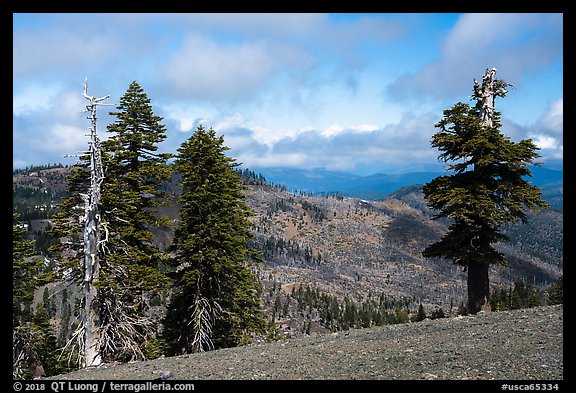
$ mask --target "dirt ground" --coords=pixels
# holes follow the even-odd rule
[[[147,361],[113,365],[109,364],[49,378],[59,380],[152,380],[167,372],[171,373],[170,381],[185,380],[532,380],[536,381],[563,380],[563,305],[500,312],[480,313],[474,316],[447,318],[328,334],[283,340],[267,344],[259,344]]]

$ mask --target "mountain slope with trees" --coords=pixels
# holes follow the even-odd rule
[[[96,108],[108,97],[89,97],[85,80],[84,92],[91,121],[88,150],[70,170],[62,188],[46,184],[45,178],[22,172],[14,175],[13,264],[16,289],[13,298],[13,377],[36,377],[64,370],[63,357],[80,368],[213,350],[318,333],[338,333],[352,329],[409,323],[448,318],[491,309],[505,310],[562,303],[562,237],[550,233],[560,226],[553,216],[536,216],[549,207],[541,198],[541,189],[527,181],[537,148],[529,139],[514,143],[500,133],[499,113],[494,110],[494,96],[505,96],[508,83],[494,79],[495,69],[487,70],[481,86],[474,80],[475,108],[461,102],[445,112],[432,141],[453,174],[436,177],[421,188],[424,204],[413,194],[410,205],[394,198],[368,201],[326,191],[323,198],[268,184],[264,177],[248,170],[238,170],[239,164],[225,154],[224,137],[201,126],[177,150],[177,155],[158,152],[158,146],[166,137],[166,129],[139,83],[132,82],[111,115],[117,119],[106,128],[111,135],[102,143],[97,135]],[[533,228],[544,227],[543,243],[553,244],[550,248],[524,247],[531,237],[514,223],[527,223],[527,210],[535,211]],[[26,236],[34,220],[42,220],[48,240]],[[61,182],[64,170],[46,167],[43,171],[56,169]],[[24,212],[29,223],[18,222]],[[37,258],[36,249],[46,256]],[[37,206],[44,214],[33,213]]]
[[[263,287],[261,294],[262,304],[270,322],[277,326],[276,332],[270,332],[270,337],[293,337],[312,332],[331,332],[346,326],[376,326],[379,317],[373,317],[371,323],[359,322],[368,313],[384,315],[384,312],[406,321],[416,312],[421,302],[428,316],[441,309],[446,316],[455,316],[465,299],[465,274],[461,268],[441,260],[426,260],[420,255],[423,249],[441,236],[450,224],[444,220],[430,221],[431,212],[425,203],[420,186],[402,188],[383,201],[367,201],[339,196],[320,197],[288,192],[282,187],[268,185],[262,176],[245,170],[245,203],[255,212],[252,244],[261,251],[265,262],[258,265],[258,273]],[[549,240],[540,256],[514,242],[499,244],[499,248],[509,259],[508,267],[492,267],[492,288],[496,290],[512,288],[519,279],[541,292],[541,301],[545,304],[548,287],[562,275],[562,213],[547,210],[536,213],[541,219],[529,220],[531,236]],[[164,187],[173,197],[167,205],[158,208],[173,224],[152,229],[159,248],[166,250],[172,242],[173,230],[178,218],[178,197],[181,193],[180,176],[176,173]],[[323,303],[344,311],[349,306],[348,320],[334,311],[329,318]],[[161,298],[156,298],[153,309],[161,313],[164,308]],[[522,231],[525,227],[516,223],[506,231]],[[385,298],[388,306],[378,311],[381,297]],[[305,295],[307,288],[316,293],[313,297]],[[308,300],[322,298],[322,302]]]

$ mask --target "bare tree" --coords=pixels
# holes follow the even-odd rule
[[[91,120],[89,149],[90,161],[90,184],[87,194],[80,194],[85,204],[84,227],[84,233],[83,238],[84,244],[83,315],[81,327],[83,331],[82,349],[84,360],[84,367],[99,366],[102,361],[100,353],[100,335],[99,331],[100,319],[100,313],[98,300],[98,290],[96,286],[99,274],[99,262],[98,255],[99,249],[104,249],[107,238],[107,231],[99,210],[101,185],[105,177],[101,157],[101,150],[100,141],[97,135],[96,122],[96,108],[100,105],[114,105],[100,103],[110,96],[96,98],[87,94],[87,78],[84,83],[84,89],[83,96],[90,102],[85,111],[90,113],[89,119]],[[102,229],[106,235],[102,240]]]
[[[486,68],[485,74],[482,78],[482,82],[481,86],[474,78],[473,93],[473,98],[477,100],[477,107],[480,113],[479,117],[484,127],[493,127],[494,107],[494,101],[496,96],[504,97],[507,92],[506,88],[509,86],[513,87],[514,86],[502,80],[495,79],[495,75],[498,69],[494,68],[490,69]]]

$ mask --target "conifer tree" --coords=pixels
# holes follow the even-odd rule
[[[424,307],[422,304],[421,302],[414,320],[417,322],[422,321],[427,317]]]
[[[31,308],[35,289],[43,282],[41,275],[42,259],[37,259],[31,258],[34,254],[34,241],[26,238],[27,229],[21,221],[20,223],[20,217],[17,213],[13,213],[13,284],[13,327],[17,327],[24,322],[32,320],[33,312]]]
[[[548,296],[547,303],[549,305],[563,304],[563,276],[560,276],[559,279],[552,284],[548,292]]]
[[[224,140],[222,136],[218,137],[212,128],[207,130],[200,125],[193,135],[179,147],[175,166],[181,175],[180,220],[175,231],[172,249],[175,256],[171,262],[175,287],[164,323],[164,335],[172,354],[187,353],[240,345],[249,342],[251,332],[264,332],[266,323],[259,301],[260,285],[254,273],[252,263],[259,258],[259,254],[247,244],[252,235],[249,217],[254,214],[244,202],[243,186],[235,168],[239,165],[224,153],[230,148],[223,146]]]
[[[70,172],[65,180],[65,184],[67,188],[67,196],[63,198],[59,205],[58,212],[52,217],[52,227],[48,231],[51,238],[56,240],[49,248],[50,253],[55,256],[58,262],[55,271],[58,278],[64,278],[71,281],[78,279],[81,274],[81,270],[78,265],[83,256],[83,245],[81,221],[84,214],[84,202],[81,196],[88,189],[90,180],[90,174],[88,169],[89,155],[83,155],[75,165],[71,168]]]
[[[53,353],[56,349],[56,339],[52,340],[47,311],[42,308],[34,313],[33,306],[34,292],[40,286],[50,281],[51,275],[43,270],[43,258],[34,258],[33,240],[26,239],[26,228],[19,220],[19,215],[13,212],[13,362],[13,378],[33,378],[45,375],[52,370],[55,362],[55,357]]]
[[[170,177],[171,170],[167,162],[171,154],[157,154],[158,144],[165,139],[165,128],[161,123],[162,118],[154,115],[149,99],[138,83],[132,82],[127,91],[121,98],[116,111],[110,113],[118,119],[106,129],[112,134],[108,140],[101,142],[101,154],[104,170],[100,199],[100,213],[102,217],[102,241],[98,249],[99,263],[98,291],[99,319],[99,353],[104,361],[124,361],[146,358],[143,349],[146,341],[156,330],[156,323],[147,313],[151,296],[156,292],[168,290],[170,281],[162,272],[164,255],[153,243],[152,227],[166,224],[166,219],[158,216],[154,210],[169,198],[163,190],[162,183]],[[81,283],[83,278],[80,263],[84,254],[81,222],[83,200],[82,195],[89,188],[90,174],[88,169],[89,155],[82,155],[66,181],[69,196],[62,201],[60,213],[55,217],[52,236],[59,241],[50,248],[58,257],[60,278]]]
[[[538,148],[528,139],[515,143],[501,133],[500,113],[494,110],[494,100],[496,96],[505,97],[509,83],[494,78],[496,70],[486,70],[481,85],[474,81],[473,99],[478,100],[475,107],[460,102],[444,112],[444,118],[434,126],[441,130],[432,137],[432,146],[441,150],[440,161],[455,162],[447,168],[454,174],[437,177],[422,187],[427,204],[438,213],[435,218],[444,217],[453,219],[448,232],[440,241],[429,246],[423,252],[424,257],[445,257],[464,267],[468,274],[468,312],[473,313],[489,309],[489,265],[506,263],[503,254],[494,249],[493,244],[508,239],[500,230],[501,225],[519,221],[526,222],[526,210],[548,207],[541,197],[541,190],[526,180],[532,174],[529,167],[539,155],[535,152]]]
[[[445,314],[442,308],[437,308],[432,312],[431,319],[434,319],[445,318]]]
[[[102,355],[105,359],[126,361],[145,358],[142,348],[146,341],[156,329],[155,321],[147,315],[152,295],[169,289],[169,280],[161,270],[164,264],[164,255],[153,242],[152,228],[167,224],[167,219],[158,215],[155,209],[165,203],[169,196],[163,189],[162,182],[170,179],[171,169],[167,162],[171,155],[167,153],[157,153],[158,146],[166,137],[161,117],[154,115],[150,100],[139,84],[133,81],[117,106],[117,110],[109,113],[117,119],[106,128],[112,134],[108,140],[102,142],[104,164],[106,175],[102,188],[102,212],[108,233],[106,248],[101,265],[99,290],[102,294]]]

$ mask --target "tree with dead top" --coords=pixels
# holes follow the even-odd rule
[[[154,115],[149,99],[138,83],[132,82],[112,114],[117,120],[107,127],[112,136],[101,143],[96,134],[96,106],[106,97],[96,99],[88,95],[85,86],[84,95],[91,102],[87,107],[92,119],[90,150],[83,155],[67,180],[69,196],[60,204],[61,211],[53,220],[52,236],[59,241],[50,249],[58,258],[58,272],[63,280],[79,284],[83,289],[83,305],[79,327],[67,343],[70,353],[78,354],[78,366],[96,366],[103,362],[141,360],[146,358],[143,347],[156,332],[158,324],[149,314],[151,296],[168,289],[170,281],[161,271],[164,255],[153,242],[152,227],[166,224],[167,220],[157,215],[155,209],[168,199],[161,183],[169,178],[171,170],[166,162],[171,154],[157,152],[157,144],[165,139],[165,127],[160,123],[162,118]]]
[[[78,353],[78,364],[83,367],[99,366],[102,361],[100,350],[101,297],[98,289],[102,254],[106,246],[108,230],[101,214],[101,190],[105,177],[102,161],[102,147],[97,132],[97,119],[96,114],[98,106],[114,105],[103,103],[109,96],[97,98],[88,94],[87,78],[84,83],[83,95],[89,102],[85,107],[84,112],[88,112],[90,121],[88,150],[79,155],[70,155],[66,157],[77,157],[81,160],[75,167],[67,181],[69,196],[60,203],[61,212],[55,215],[51,232],[52,237],[61,240],[50,248],[58,256],[57,270],[62,280],[79,283],[82,289],[82,308],[80,315],[79,327],[74,333],[64,349],[73,349],[71,353]]]
[[[470,313],[490,309],[489,296],[489,266],[493,264],[506,264],[503,254],[494,249],[493,244],[509,239],[499,230],[502,225],[519,221],[526,222],[526,211],[549,206],[541,199],[541,190],[526,180],[531,174],[530,165],[540,165],[533,161],[540,156],[536,152],[537,148],[530,139],[513,142],[500,132],[500,113],[494,110],[495,97],[505,97],[509,84],[495,78],[496,69],[487,69],[480,85],[475,79],[472,98],[478,102],[474,107],[460,102],[444,112],[444,118],[434,126],[441,130],[432,136],[432,146],[441,150],[439,161],[452,162],[447,169],[453,174],[439,177],[424,185],[423,190],[427,205],[438,212],[434,218],[447,217],[453,221],[444,237],[424,250],[422,256],[447,258],[460,265],[467,271],[468,299],[468,309]]]

